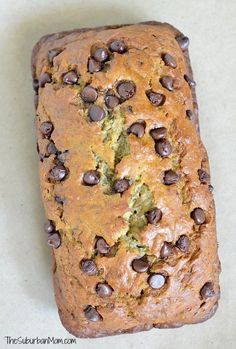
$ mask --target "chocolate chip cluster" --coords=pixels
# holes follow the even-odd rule
[[[112,55],[110,54],[115,52],[121,54],[125,53],[127,51],[127,47],[124,41],[122,40],[114,40],[109,44],[108,48],[104,47],[93,47],[91,50],[91,57],[89,57],[88,62],[88,71],[91,73],[95,73],[101,71],[104,67],[106,62],[108,62],[111,56]]]
[[[57,231],[56,230],[54,223],[50,220],[49,220],[45,223],[44,228],[44,229],[48,236],[47,242],[49,246],[56,248],[59,248],[61,244],[61,237],[59,232]]]
[[[55,166],[50,170],[49,174],[48,179],[53,182],[59,182],[64,180],[68,178],[69,172],[68,168],[65,167],[63,163],[66,159],[66,157],[67,151],[63,153],[57,149],[54,143],[50,138],[54,128],[52,123],[50,121],[46,121],[42,123],[41,124],[39,128],[41,132],[43,138],[45,138],[49,140],[49,142],[47,146],[47,154],[41,155],[41,161],[43,161],[43,158],[53,154],[55,155]]]

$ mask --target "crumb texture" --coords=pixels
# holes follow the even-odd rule
[[[46,36],[35,45],[32,58],[33,87],[35,91],[36,122],[42,196],[48,220],[45,229],[53,252],[55,293],[62,324],[74,335],[80,337],[95,337],[146,330],[153,328],[170,328],[204,321],[215,313],[219,296],[219,262],[217,252],[214,205],[207,153],[201,141],[199,133],[195,87],[188,56],[188,39],[170,25],[154,22],[141,24],[72,31]]]

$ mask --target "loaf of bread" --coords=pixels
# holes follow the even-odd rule
[[[97,337],[157,328],[170,328],[204,321],[216,312],[219,296],[219,278],[220,266],[217,253],[214,206],[207,154],[199,136],[198,113],[194,82],[188,56],[189,39],[167,23],[147,22],[134,25],[109,26],[92,29],[81,29],[44,36],[34,47],[32,57],[32,70],[36,112],[37,146],[40,158],[40,173],[42,196],[48,221],[45,225],[48,244],[52,247],[55,294],[61,320],[67,330],[78,337]]]

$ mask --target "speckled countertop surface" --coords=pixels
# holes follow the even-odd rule
[[[122,23],[133,23],[152,19],[171,23],[191,38],[190,53],[194,77],[197,82],[197,92],[200,111],[200,122],[202,138],[208,150],[211,166],[212,182],[216,199],[219,253],[222,264],[221,285],[222,296],[219,308],[215,316],[206,323],[170,330],[154,330],[137,334],[91,340],[77,340],[77,344],[59,344],[60,348],[79,347],[88,349],[107,348],[172,348],[232,348],[236,346],[235,323],[236,319],[235,276],[235,239],[234,229],[236,213],[235,204],[236,182],[235,177],[236,121],[235,117],[236,103],[234,96],[235,88],[232,83],[234,71],[235,51],[235,26],[236,5],[234,1],[229,0],[222,2],[216,0],[184,1],[135,0],[131,3],[121,0],[114,2],[104,0],[87,2],[80,0],[57,1],[35,0],[7,1],[0,0],[0,27],[1,31],[0,84],[1,113],[0,118],[1,168],[0,195],[1,257],[0,261],[1,277],[0,348],[10,347],[3,336],[37,338],[72,338],[61,325],[58,316],[52,290],[50,252],[45,243],[45,236],[42,228],[44,217],[38,185],[38,162],[35,144],[33,94],[31,86],[30,59],[32,46],[43,34],[80,27]],[[45,346],[29,344],[20,347],[30,348]],[[54,344],[47,344],[46,348],[54,348]]]

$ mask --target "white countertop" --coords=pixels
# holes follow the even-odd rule
[[[35,338],[45,338],[49,336],[64,338],[72,338],[60,324],[54,299],[51,277],[50,251],[46,245],[43,229],[44,217],[38,183],[38,160],[35,143],[33,98],[30,70],[30,58],[32,46],[43,34],[79,27],[121,23],[131,23],[150,20],[168,21],[190,37],[190,53],[197,89],[200,114],[201,135],[209,153],[216,204],[219,251],[222,264],[221,285],[222,295],[218,311],[212,319],[204,323],[172,330],[153,330],[148,332],[98,339],[77,339],[77,348],[96,349],[120,348],[151,349],[187,348],[196,349],[202,348],[227,349],[236,348],[236,277],[235,273],[236,255],[236,174],[236,102],[235,91],[236,51],[236,2],[232,0],[187,0],[145,0],[90,1],[76,0],[0,0],[0,47],[0,108],[0,148],[1,156],[0,185],[1,269],[0,348],[10,348],[3,336]],[[72,348],[76,345],[29,345],[20,345],[21,348]]]

